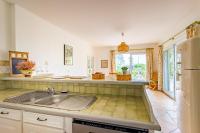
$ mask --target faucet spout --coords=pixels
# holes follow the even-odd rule
[[[55,93],[55,89],[53,88],[48,88],[47,91],[49,94],[54,95]]]

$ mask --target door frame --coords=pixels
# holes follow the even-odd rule
[[[173,49],[174,60],[173,58],[174,62],[174,67],[173,65],[174,69],[173,75],[174,73],[173,80],[174,85],[173,90],[173,94],[168,91],[167,92],[167,88],[165,88],[165,84],[163,84],[163,92],[168,96],[174,100],[176,99],[176,85],[175,87],[176,81],[176,44],[173,44],[173,45],[165,50],[164,49],[163,56],[163,60],[164,62],[165,54],[164,56],[166,50],[167,52],[167,66],[168,64],[168,50]],[[165,68],[164,68],[165,66],[164,64],[163,66],[163,70],[164,70],[163,73],[163,83],[166,83],[164,82],[165,78],[164,78],[166,74],[165,73]],[[167,78],[168,86],[169,88],[169,77],[167,74],[167,76],[168,80]]]

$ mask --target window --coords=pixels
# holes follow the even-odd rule
[[[129,69],[130,74],[131,72],[132,78],[132,79],[137,80],[146,80],[146,56],[145,52],[141,52],[143,53],[124,53],[124,54],[122,53],[116,54],[116,72],[118,73],[122,73],[121,67],[122,68],[123,66],[127,66]]]

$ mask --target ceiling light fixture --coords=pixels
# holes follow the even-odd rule
[[[124,33],[122,31],[121,35],[122,37],[122,41],[119,45],[118,48],[118,52],[128,52],[129,50],[129,46],[125,43],[124,38]]]

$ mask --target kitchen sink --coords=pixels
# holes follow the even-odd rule
[[[4,102],[17,103],[22,104],[29,103],[33,103],[39,99],[46,97],[48,97],[52,95],[46,91],[32,91],[34,92],[30,92],[20,95],[21,96],[16,96],[5,99]]]
[[[85,109],[86,108],[92,104],[96,99],[96,97],[95,96],[91,96],[75,94],[69,94],[65,95],[56,95],[44,98],[35,102],[35,104],[44,105],[48,105],[50,107],[59,108],[68,110],[72,110],[76,111]]]
[[[96,96],[84,95],[73,93],[54,93],[53,95],[45,91],[33,91],[35,92],[31,92],[23,94],[19,96],[9,98],[4,100],[4,102],[16,103],[29,105],[42,106],[49,107],[53,108],[62,109],[73,111],[79,111],[85,109],[91,105],[96,100]]]
[[[53,95],[39,100],[38,99],[36,103],[35,101],[35,104],[46,105],[51,105],[62,102],[62,101],[66,99],[69,95]]]

